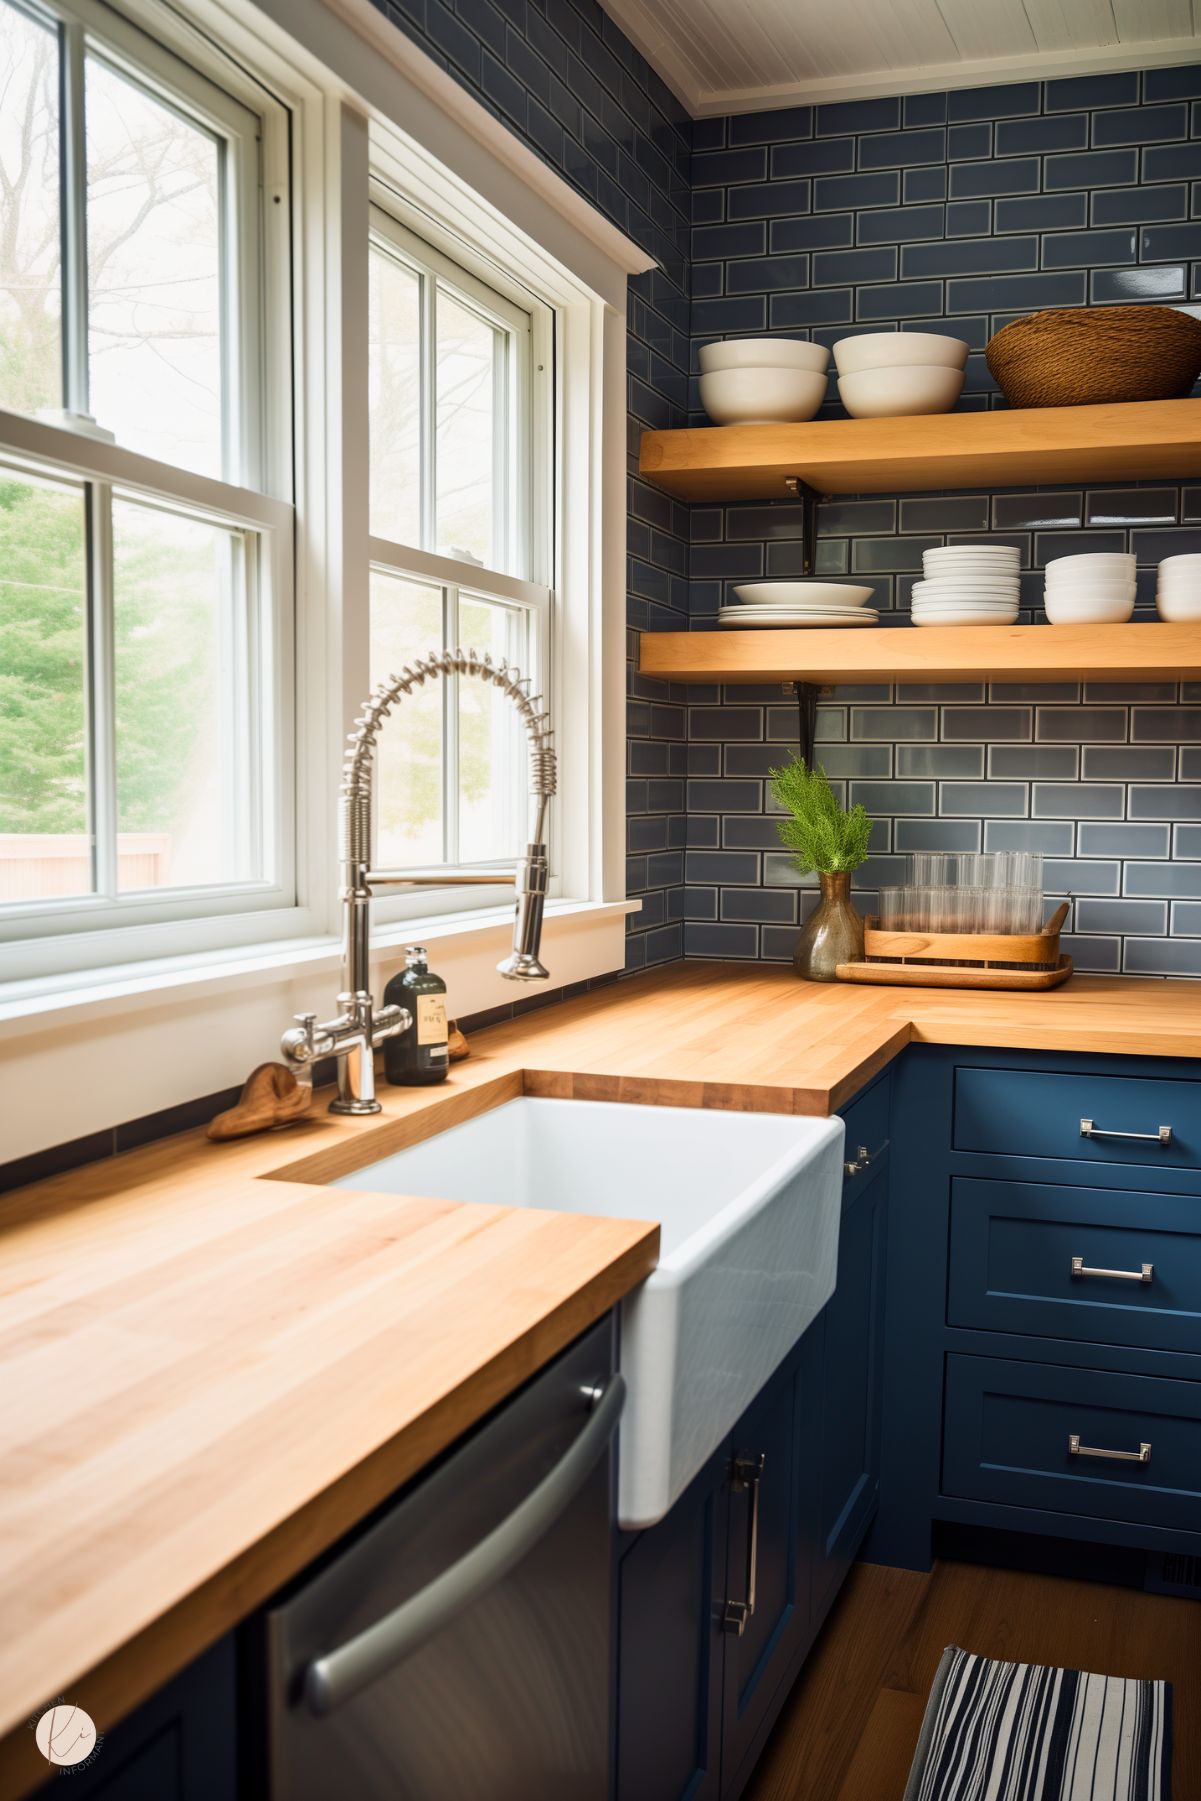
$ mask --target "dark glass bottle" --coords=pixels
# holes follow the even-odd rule
[[[413,1016],[409,1029],[384,1040],[385,1069],[388,1081],[395,1085],[430,1085],[444,1080],[449,1069],[446,983],[428,970],[427,950],[420,946],[407,946],[405,968],[388,982],[383,997],[385,1005],[398,1004]]]

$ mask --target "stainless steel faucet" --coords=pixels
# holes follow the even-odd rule
[[[548,975],[539,954],[548,872],[545,816],[558,779],[548,716],[517,670],[472,651],[456,649],[430,653],[381,684],[367,700],[348,738],[339,799],[339,847],[344,915],[342,991],[336,996],[340,1011],[334,1019],[319,1024],[314,1014],[297,1014],[298,1025],[282,1034],[281,1051],[298,1076],[311,1082],[314,1062],[331,1055],[337,1059],[337,1092],[329,1111],[345,1114],[371,1114],[381,1111],[375,1095],[374,1051],[389,1037],[411,1026],[411,1014],[396,1005],[375,1009],[370,987],[369,960],[370,900],[375,889],[400,886],[492,885],[514,881],[517,892],[512,952],[497,965],[500,975],[515,981],[546,980]],[[493,872],[454,874],[437,871],[371,869],[371,803],[374,748],[380,728],[396,704],[427,681],[454,674],[489,680],[514,704],[525,726],[529,743],[534,822],[530,841],[513,877]]]

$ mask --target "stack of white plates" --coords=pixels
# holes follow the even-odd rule
[[[1201,621],[1201,554],[1183,554],[1164,559],[1158,567],[1157,606],[1160,617],[1166,621],[1179,622]]]
[[[1133,612],[1136,590],[1135,556],[1124,553],[1091,553],[1054,559],[1046,565],[1044,606],[1049,623],[1063,625],[1086,623],[1119,623],[1128,620]]]
[[[863,605],[874,594],[871,587],[847,583],[807,579],[791,581],[766,581],[743,584],[734,588],[739,604],[723,606],[719,612],[719,624],[736,628],[864,626],[877,623],[879,612]]]
[[[913,584],[911,617],[914,625],[1011,624],[1018,618],[1020,595],[1019,550],[1005,545],[968,544],[928,550],[923,555],[924,579]]]

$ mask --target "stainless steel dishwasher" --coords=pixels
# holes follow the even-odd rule
[[[594,1327],[462,1442],[358,1537],[284,1595],[265,1615],[269,1777],[271,1801],[552,1801],[608,1801],[611,1731],[611,1447],[625,1392],[615,1369],[613,1322]]]

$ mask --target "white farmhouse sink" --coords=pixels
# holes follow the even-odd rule
[[[620,1433],[618,1514],[623,1528],[642,1528],[663,1517],[831,1296],[835,1283],[841,1200],[844,1129],[842,1120],[522,1097],[340,1179],[335,1185],[347,1188],[661,1222],[659,1266],[621,1308],[620,1365],[630,1391]]]

